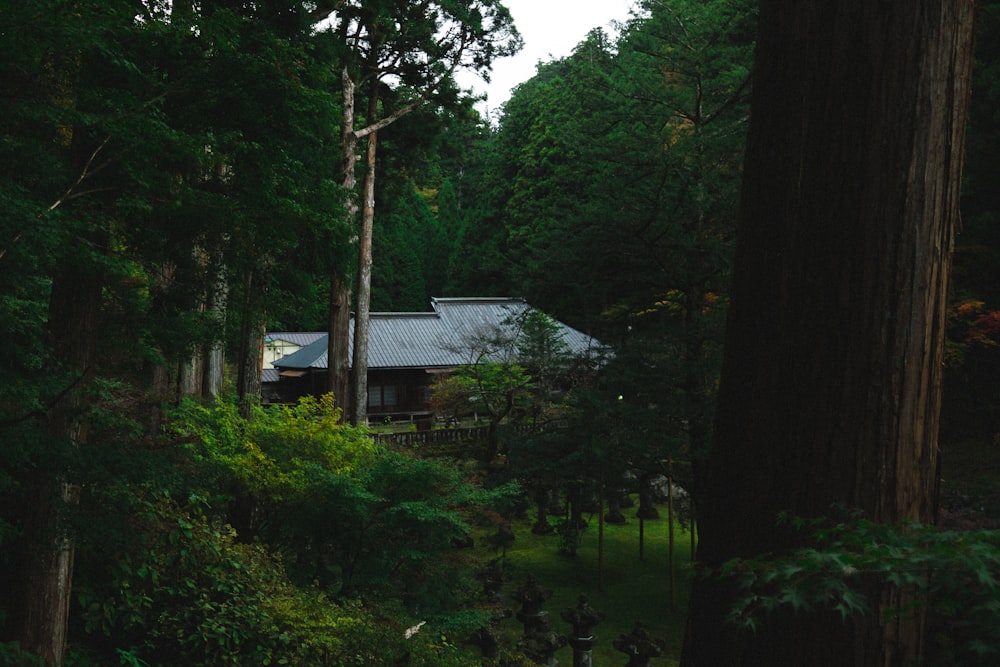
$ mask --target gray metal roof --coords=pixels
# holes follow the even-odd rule
[[[304,347],[314,342],[320,338],[326,336],[326,332],[268,332],[265,337],[265,343],[271,343],[275,341],[285,341],[299,346]]]
[[[368,363],[369,369],[414,368],[452,368],[473,362],[477,356],[474,344],[505,328],[510,329],[511,322],[531,307],[522,300],[507,298],[434,298],[432,302],[433,312],[413,313],[371,313],[370,320]],[[327,369],[327,334],[321,334],[321,338],[301,349],[274,362],[274,367],[292,369]],[[569,353],[576,355],[594,353],[602,347],[594,338],[557,321]],[[353,351],[353,325],[350,344]]]
[[[285,368],[292,369],[328,369],[328,337],[325,332],[321,338],[289,355],[279,358],[273,362],[273,366],[280,371]]]

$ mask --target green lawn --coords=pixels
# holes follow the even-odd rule
[[[654,665],[676,665],[680,654],[692,570],[689,534],[678,526],[675,530],[676,602],[672,606],[670,589],[668,535],[669,531],[665,508],[659,507],[661,519],[644,521],[644,559],[640,560],[639,537],[639,520],[634,517],[635,509],[626,510],[627,525],[605,525],[605,543],[603,591],[599,584],[598,553],[598,523],[596,515],[590,518],[590,526],[584,531],[578,557],[574,560],[559,556],[556,536],[540,537],[530,532],[531,521],[514,522],[515,541],[506,554],[513,568],[513,579],[506,588],[510,607],[516,612],[518,604],[509,595],[522,585],[527,575],[532,574],[542,587],[554,591],[546,604],[550,628],[558,634],[568,634],[572,628],[559,616],[566,607],[576,607],[580,594],[586,594],[591,606],[607,616],[595,629],[594,665],[613,667],[627,663],[627,657],[613,648],[611,642],[620,635],[631,631],[636,621],[642,621],[654,638],[666,640],[665,656],[653,660]],[[515,617],[507,622],[508,636],[514,644],[522,633],[522,627]],[[562,665],[572,665],[572,650],[566,645],[555,654]]]

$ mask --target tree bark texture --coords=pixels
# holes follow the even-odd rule
[[[79,488],[60,468],[40,468],[23,484],[24,516],[14,569],[24,574],[19,584],[20,611],[15,619],[17,638],[22,649],[39,657],[46,666],[58,666],[64,663],[73,574],[74,544],[65,521],[66,508],[79,502]],[[72,259],[53,280],[49,306],[48,342],[55,364],[48,370],[68,384],[47,413],[48,431],[53,439],[78,447],[86,443],[88,427],[86,413],[89,382],[93,377],[103,278],[96,268]],[[94,245],[101,247],[99,239]]]
[[[216,398],[222,393],[224,381],[225,347],[221,334],[217,339],[211,342],[205,352],[203,366],[203,375],[201,383],[202,396],[206,398]],[[224,328],[228,303],[228,287],[224,264],[218,260],[215,266],[215,280],[209,288],[207,303],[207,308],[215,317],[221,330]]]
[[[957,216],[971,60],[974,0],[877,1],[762,0],[750,130],[745,166],[733,290],[713,448],[706,466],[706,492],[701,505],[699,557],[708,571],[731,558],[777,553],[795,546],[799,537],[776,526],[776,514],[786,510],[800,516],[827,516],[836,503],[858,508],[874,521],[933,521],[937,465],[937,442],[947,282]],[[712,579],[699,579],[693,597],[682,665],[689,667],[740,665],[882,666],[911,664],[919,658],[923,622],[882,619],[877,612],[851,623],[821,613],[769,617],[755,636],[742,635],[722,621],[732,601],[732,590]],[[889,592],[874,590],[884,607],[893,603]]]
[[[349,415],[348,410],[350,359],[349,337],[352,291],[340,274],[335,272],[331,277],[331,302],[329,306],[328,343],[328,369],[327,374],[329,391],[333,392],[335,404],[342,412],[341,419],[346,420]]]
[[[265,318],[257,306],[258,300],[263,301],[265,296],[257,293],[259,280],[252,273],[247,279],[240,332],[240,344],[237,365],[237,394],[241,413],[245,418],[249,417],[251,407],[260,397],[261,391],[265,326]]]
[[[353,399],[351,423],[355,425],[364,424],[366,420],[367,402],[367,370],[372,263],[372,247],[375,206],[375,188],[377,137],[377,132],[373,132],[367,136],[366,171],[363,186],[362,226],[359,245],[359,253],[357,299],[357,311],[355,317],[353,362],[351,375],[352,379]]]
[[[339,270],[335,270],[331,276],[328,330],[328,369],[327,374],[329,390],[334,394],[335,405],[342,410],[342,418],[346,419],[349,415],[350,344],[349,340],[352,293],[349,279]],[[358,209],[353,193],[356,183],[355,171],[357,159],[356,151],[358,139],[354,129],[355,84],[346,67],[342,72],[342,94],[341,149],[342,185],[348,196],[345,206],[350,220],[354,222]]]

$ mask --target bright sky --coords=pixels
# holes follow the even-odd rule
[[[488,110],[492,116],[509,97],[511,89],[534,76],[536,62],[567,57],[574,47],[581,42],[590,30],[597,27],[604,28],[610,36],[616,34],[609,24],[613,21],[625,21],[634,0],[504,0],[524,41],[524,47],[516,56],[497,60],[494,65],[489,86],[477,77],[463,73],[458,77],[460,85],[488,95],[488,103],[478,105],[481,111]]]

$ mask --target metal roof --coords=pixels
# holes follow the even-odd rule
[[[314,342],[320,338],[326,336],[326,332],[268,332],[265,337],[265,343],[272,343],[276,341],[283,341],[291,343],[300,347],[304,347]]]
[[[409,313],[371,313],[370,321],[368,360],[370,369],[413,368],[453,368],[473,362],[476,356],[475,344],[506,328],[510,331],[513,321],[531,307],[522,300],[509,298],[434,298],[432,302],[433,312]],[[327,369],[327,334],[321,334],[321,338],[297,351],[273,362],[275,367],[298,369]],[[602,347],[594,338],[557,321],[568,351],[575,355],[594,353]],[[353,325],[349,345],[353,352]]]
[[[324,369],[328,368],[328,337],[325,332],[319,339],[293,353],[280,358],[273,362],[273,366],[277,369],[289,368],[296,369]]]

